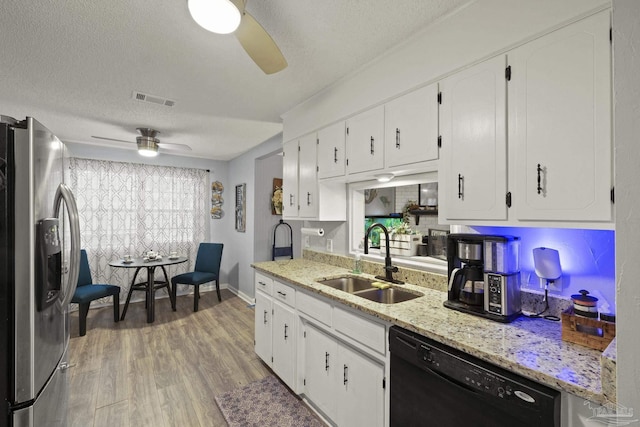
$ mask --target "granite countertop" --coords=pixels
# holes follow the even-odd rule
[[[373,302],[321,284],[316,281],[352,273],[348,269],[307,259],[261,262],[251,265],[260,271],[384,320],[426,336],[536,381],[601,404],[616,398],[603,392],[601,369],[601,352],[561,340],[561,322],[521,317],[509,324],[504,324],[445,308],[442,303],[446,298],[446,292],[409,284],[395,285],[424,294],[424,296],[405,302],[389,305]],[[363,273],[364,277],[374,277]]]

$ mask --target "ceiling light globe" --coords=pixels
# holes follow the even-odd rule
[[[141,156],[148,157],[154,157],[158,155],[158,152],[150,149],[144,148],[140,148],[139,147],[138,152]]]
[[[241,18],[240,10],[229,0],[188,0],[188,8],[192,17],[198,25],[209,31],[219,34],[228,34],[233,32],[238,28]]]

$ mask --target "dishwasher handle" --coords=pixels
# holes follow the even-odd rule
[[[422,365],[423,369],[432,374],[435,375],[445,381],[452,386],[456,387],[462,391],[470,392],[474,394],[479,394],[478,391],[465,384],[458,381],[452,378],[441,372],[436,371],[428,367],[429,366]]]
[[[403,337],[399,336],[395,336],[395,339],[399,342],[406,346],[411,348],[412,349],[417,349],[417,344],[415,341],[407,339]]]

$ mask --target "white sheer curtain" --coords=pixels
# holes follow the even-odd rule
[[[199,242],[207,241],[209,175],[205,170],[75,158],[70,158],[70,184],[77,200],[80,222],[82,248],[86,249],[94,283],[107,283],[121,286],[121,302],[126,297],[135,269],[109,267],[108,262],[121,258],[126,254],[136,257],[149,250],[154,250],[165,256],[174,251],[189,257],[189,262],[167,268],[168,277],[193,269]],[[146,272],[141,271],[137,280],[146,279]],[[135,293],[134,298],[138,300],[143,298]]]

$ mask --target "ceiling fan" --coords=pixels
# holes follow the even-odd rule
[[[273,39],[265,30],[246,10],[246,0],[188,0],[188,7],[191,15],[198,24],[209,31],[220,34],[234,33],[244,49],[256,64],[267,74],[277,73],[287,67],[287,61]]]
[[[157,155],[159,149],[162,151],[192,151],[191,147],[185,144],[165,143],[160,142],[156,137],[160,132],[150,128],[137,128],[137,130],[140,134],[140,136],[136,137],[136,142],[138,149],[138,153],[143,156],[152,157]],[[92,136],[92,138],[104,140],[130,143],[134,141],[130,141],[98,136]]]

